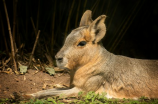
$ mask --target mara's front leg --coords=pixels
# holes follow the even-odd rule
[[[101,94],[106,93],[106,96],[105,97],[109,98],[113,98],[113,96],[111,96],[108,92],[109,84],[105,82],[102,76],[101,75],[97,75],[95,76],[94,76],[88,79],[84,86],[85,87],[87,92],[90,91],[94,91],[97,95],[98,93]]]
[[[102,85],[103,86],[104,85],[103,78],[101,75],[95,75],[95,76],[91,76],[90,78],[87,79],[87,81],[86,80],[82,88],[84,91],[89,92],[89,91],[99,92],[99,93],[102,92],[103,90],[100,89]],[[99,89],[100,89],[100,90]]]
[[[61,95],[65,97],[73,96],[77,96],[78,94],[81,90],[79,88],[73,87],[75,88],[67,89],[54,89],[56,88],[53,89],[43,90],[35,93],[23,95],[23,99],[27,99],[36,98],[34,99],[38,98],[41,98],[49,96],[60,96]]]

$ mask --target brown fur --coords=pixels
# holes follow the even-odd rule
[[[36,93],[30,94],[24,96],[38,98],[51,95],[56,96],[63,94],[67,96],[71,96],[76,95],[81,91],[87,92],[89,91],[93,91],[97,93],[101,93],[103,92],[108,93],[106,97],[111,98],[121,98],[119,99],[125,98],[136,99],[142,96],[145,96],[151,98],[158,98],[158,60],[144,60],[131,58],[123,56],[115,55],[109,52],[100,45],[100,40],[104,37],[106,32],[106,28],[104,23],[106,16],[102,15],[93,21],[92,22],[91,15],[91,11],[87,10],[83,15],[80,23],[80,27],[72,31],[68,36],[63,47],[61,49],[57,54],[56,57],[58,67],[68,69],[71,71],[70,77],[71,75],[70,84],[71,88],[63,90],[61,89],[56,89],[44,90]]]

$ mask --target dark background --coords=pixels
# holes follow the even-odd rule
[[[14,38],[18,49],[22,43],[26,45],[23,49],[24,53],[31,53],[35,40],[36,36],[30,18],[32,17],[34,23],[37,30],[41,30],[39,41],[40,45],[41,46],[37,45],[35,55],[37,58],[41,58],[45,52],[49,52],[53,58],[56,53],[62,46],[64,42],[65,37],[69,34],[72,29],[78,27],[81,17],[86,9],[92,10],[93,14],[92,18],[94,19],[103,14],[107,15],[106,23],[107,29],[106,37],[103,40],[103,44],[106,49],[111,52],[115,54],[123,55],[136,58],[149,59],[158,59],[158,20],[157,22],[158,16],[158,0],[11,0],[5,0],[8,12],[10,22],[12,31],[13,34],[13,26],[15,30]],[[11,49],[10,45],[10,41],[5,12],[4,13],[4,9],[3,0],[0,0],[0,59],[7,56]]]

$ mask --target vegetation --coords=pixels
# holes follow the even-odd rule
[[[137,100],[125,99],[108,99],[104,96],[107,94],[104,93],[100,95],[98,94],[93,93],[95,92],[90,92],[85,95],[81,92],[78,95],[78,97],[71,97],[67,98],[57,97],[50,97],[43,99],[31,99],[28,101],[16,101],[9,99],[2,99],[0,100],[0,104],[11,103],[29,104],[158,104],[158,99],[149,99],[145,97],[141,97],[141,98]]]

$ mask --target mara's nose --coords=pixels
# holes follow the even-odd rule
[[[55,57],[58,62],[62,62],[63,61],[63,57],[61,57],[55,56]]]

